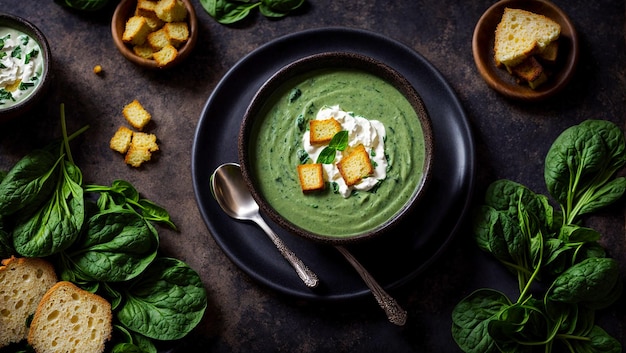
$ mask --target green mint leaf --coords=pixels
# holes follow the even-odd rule
[[[329,144],[329,147],[341,151],[345,150],[348,144],[348,140],[349,136],[348,131],[342,130],[334,135]]]
[[[327,164],[332,164],[335,158],[336,154],[336,149],[332,147],[328,146],[327,145],[321,152],[317,159],[316,163]]]

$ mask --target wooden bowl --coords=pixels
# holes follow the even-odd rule
[[[32,92],[27,95],[24,99],[14,104],[7,107],[0,106],[0,123],[16,118],[25,113],[35,106],[42,98],[45,94],[49,85],[51,73],[50,67],[51,65],[51,51],[49,45],[45,36],[35,25],[24,19],[10,14],[0,13],[0,26],[12,28],[26,34],[37,42],[41,50],[39,54],[43,61],[42,71],[37,84]]]
[[[553,96],[565,87],[573,75],[578,61],[579,51],[579,43],[576,31],[568,16],[559,8],[551,2],[544,0],[502,0],[491,6],[480,18],[475,28],[473,35],[472,48],[474,60],[479,73],[490,87],[508,98],[525,101],[539,101]],[[533,90],[527,85],[518,83],[515,78],[503,68],[497,68],[494,59],[494,49],[495,31],[506,7],[525,10],[546,16],[558,23],[561,27],[558,58],[553,70],[550,74],[547,81]]]
[[[187,16],[186,20],[189,28],[189,38],[182,46],[178,48],[178,53],[176,58],[167,64],[162,66],[158,66],[155,60],[143,58],[135,54],[131,45],[125,43],[122,39],[125,28],[126,22],[134,13],[137,4],[137,0],[122,0],[115,10],[112,19],[111,25],[112,37],[117,48],[124,57],[135,64],[139,66],[151,69],[165,69],[177,65],[189,56],[197,41],[198,29],[197,17],[193,6],[190,0],[178,0],[184,3],[187,10]]]
[[[239,162],[246,185],[261,208],[272,220],[292,233],[313,241],[332,244],[342,244],[359,242],[389,233],[401,220],[414,215],[411,211],[420,202],[431,179],[433,159],[434,140],[429,116],[421,98],[410,83],[399,73],[387,65],[372,58],[360,54],[344,52],[326,52],[302,58],[293,62],[278,70],[256,93],[244,115],[238,139]],[[290,192],[294,196],[290,201],[294,209],[302,210],[298,216],[292,215],[290,219],[272,206],[264,193],[260,178],[266,180],[275,176],[260,176],[256,171],[260,161],[253,152],[257,143],[259,125],[265,124],[266,112],[273,104],[275,98],[287,89],[293,92],[292,81],[328,69],[351,71],[358,71],[378,77],[394,88],[400,95],[404,97],[417,116],[417,124],[424,138],[409,136],[415,143],[410,145],[420,149],[423,154],[423,161],[410,161],[409,152],[399,147],[391,159],[399,158],[390,168],[400,168],[398,163],[415,163],[414,173],[407,173],[414,178],[415,185],[404,189],[401,178],[383,181],[391,184],[394,192],[382,197],[379,201],[384,204],[392,200],[402,200],[395,211],[379,219],[370,228],[357,230],[347,229],[345,234],[324,234],[320,230],[319,223],[313,222],[306,228],[293,222],[304,213],[310,213],[323,217],[329,211],[322,206],[310,208],[310,204],[318,202],[304,195],[297,183],[286,182],[288,179],[297,180],[296,171],[296,164],[292,164],[293,149],[281,158],[284,162],[275,169],[288,171],[281,177],[285,183],[278,182],[273,185],[284,185],[283,198]],[[346,213],[332,208],[333,219],[324,220],[331,222],[346,222],[343,224],[357,224],[347,221]],[[337,104],[337,98],[322,98],[314,104],[306,97],[305,102],[319,108],[322,100],[329,105]],[[371,208],[367,201],[356,206],[365,210]],[[332,195],[332,191],[327,192],[340,203],[342,196]],[[354,220],[359,226],[366,221],[360,218]],[[324,92],[335,92],[331,90],[323,90],[324,83],[317,82]],[[350,213],[357,214],[360,209],[350,209]],[[291,142],[285,141],[282,146],[291,146]],[[351,95],[342,91],[337,96]],[[401,142],[396,142],[396,146],[403,146]],[[365,90],[376,90],[368,86]],[[281,153],[278,148],[273,152]],[[390,106],[397,103],[389,102]]]

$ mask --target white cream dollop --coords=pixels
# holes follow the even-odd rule
[[[353,190],[367,191],[371,189],[381,180],[386,178],[387,161],[384,151],[385,127],[380,121],[374,120],[369,120],[362,116],[355,115],[354,113],[344,111],[337,105],[330,107],[322,107],[316,116],[316,119],[321,120],[333,118],[339,122],[344,130],[348,131],[349,136],[348,141],[348,145],[352,147],[362,144],[370,154],[370,159],[374,168],[374,172],[371,176],[364,178],[357,184],[350,187],[344,181],[337,167],[337,163],[341,161],[343,155],[341,151],[337,151],[335,161],[331,164],[322,164],[328,181],[336,183],[338,187],[338,192],[345,198],[349,197]],[[319,155],[326,145],[320,146],[311,145],[309,137],[310,133],[307,129],[302,138],[302,141],[304,149],[312,160],[316,161]]]
[[[19,82],[30,83],[37,85],[43,66],[43,62],[41,50],[37,42],[25,34],[13,29],[4,27],[6,28],[0,28],[0,38],[1,42],[0,51],[0,89],[5,90]],[[31,93],[33,89],[22,89],[17,88],[6,90],[12,95],[12,99],[5,100],[0,98],[0,103],[5,106],[18,102]]]

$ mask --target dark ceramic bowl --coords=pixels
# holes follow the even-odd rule
[[[175,59],[169,63],[163,66],[158,66],[155,60],[143,58],[135,54],[131,46],[122,40],[127,20],[133,16],[137,4],[137,0],[122,0],[116,8],[112,17],[111,28],[113,40],[118,50],[126,59],[139,66],[151,69],[165,69],[176,66],[187,58],[192,51],[197,41],[198,31],[198,22],[194,7],[190,0],[181,0],[184,4],[187,10],[187,21],[189,32],[189,39],[178,49],[178,53]]]
[[[314,55],[300,59],[280,69],[264,83],[252,100],[244,115],[238,138],[239,162],[241,166],[244,181],[263,212],[268,215],[275,222],[292,233],[311,240],[337,245],[358,242],[377,237],[391,230],[402,219],[409,215],[414,206],[419,202],[431,177],[431,170],[433,155],[433,137],[430,119],[421,98],[409,82],[395,70],[385,64],[374,59],[360,54],[343,52],[329,52]],[[251,146],[255,145],[254,125],[259,122],[266,103],[285,82],[295,77],[317,71],[322,69],[358,70],[378,77],[390,84],[405,97],[417,114],[424,138],[424,161],[420,179],[412,194],[393,216],[369,230],[340,237],[325,235],[301,228],[285,218],[270,205],[258,187],[258,181],[252,167],[250,153]],[[299,187],[297,190],[288,191],[302,193]]]
[[[25,19],[12,15],[4,13],[0,13],[0,27],[7,27],[15,29],[26,34],[37,42],[42,51],[38,54],[43,57],[43,70],[40,77],[39,82],[31,93],[24,99],[18,103],[5,108],[0,105],[0,123],[5,122],[20,116],[25,113],[38,104],[45,93],[49,85],[50,77],[51,53],[49,45],[45,36],[37,27]]]
[[[553,96],[564,88],[569,82],[573,75],[578,61],[579,51],[579,43],[576,31],[568,16],[558,7],[548,0],[502,0],[491,6],[480,18],[475,28],[473,35],[472,47],[475,64],[481,76],[490,87],[508,98],[524,101],[540,101]],[[561,33],[558,40],[559,50],[557,60],[547,81],[533,90],[527,85],[517,83],[514,77],[505,69],[496,67],[494,59],[494,49],[495,31],[498,24],[506,7],[524,10],[543,15],[558,23],[561,27]]]

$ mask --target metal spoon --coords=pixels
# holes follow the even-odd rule
[[[214,196],[227,214],[236,219],[242,219],[261,220],[261,226],[275,242],[280,250],[289,252],[285,256],[292,264],[302,279],[307,283],[307,278],[317,284],[317,277],[307,269],[305,265],[286,249],[280,240],[263,221],[259,214],[259,208],[243,182],[239,165],[233,163],[229,163],[218,167],[211,178],[211,188]],[[372,292],[379,305],[385,312],[390,322],[400,326],[406,324],[407,313],[377,282],[349,251],[341,246],[336,246],[337,250],[342,254],[358,273]]]
[[[227,163],[218,167],[211,176],[211,190],[214,197],[222,209],[231,217],[240,220],[245,220],[254,222],[262,228],[273,242],[279,251],[295,270],[306,286],[313,288],[317,286],[319,282],[318,277],[290,250],[286,246],[278,236],[267,224],[260,215],[258,205],[252,197],[243,181],[239,165],[234,163]]]

